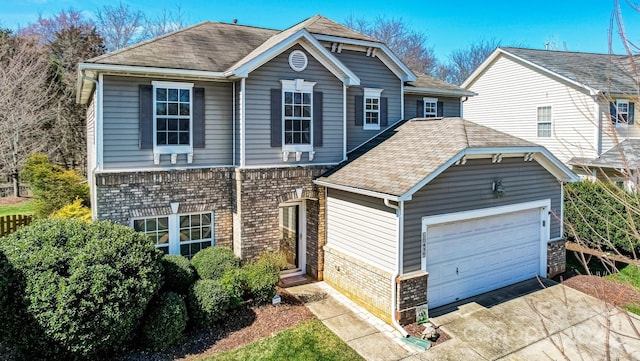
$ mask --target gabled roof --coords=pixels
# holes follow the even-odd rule
[[[610,149],[597,158],[584,158],[576,157],[571,159],[569,163],[573,165],[584,167],[607,168],[612,168],[626,170],[635,170],[640,169],[640,139],[626,139]]]
[[[534,158],[561,180],[576,180],[577,178],[567,167],[543,147],[527,141],[460,118],[432,119],[411,119],[390,132],[384,132],[380,135],[384,140],[371,140],[380,143],[366,152],[360,152],[341,166],[316,180],[317,184],[329,187],[347,190],[352,192],[397,200],[405,200],[435,177],[464,156],[503,154],[520,154],[535,153]]]
[[[404,93],[417,94],[444,95],[442,96],[474,96],[476,93],[435,78],[423,73],[417,72],[413,72],[417,75],[417,80],[408,82],[406,82],[404,89]]]
[[[633,70],[633,66],[630,57],[625,55],[605,54],[531,49],[508,47],[502,47],[496,49],[472,74],[461,86],[467,88],[493,63],[498,56],[508,56],[529,64],[556,77],[570,82],[594,93],[602,92],[612,94],[638,94],[638,72]],[[640,61],[637,57],[636,62]]]
[[[248,54],[267,40],[280,32],[276,30],[207,21],[134,45],[87,60],[85,63],[107,64],[195,70],[218,72],[225,71],[243,57]]]

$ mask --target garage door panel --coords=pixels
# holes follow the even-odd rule
[[[428,290],[429,307],[435,307],[524,280],[539,275],[540,249],[540,208],[533,209],[486,217],[427,226],[427,269],[429,273]]]

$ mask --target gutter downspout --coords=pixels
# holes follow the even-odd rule
[[[346,84],[343,83],[343,157],[342,161],[346,161],[347,159],[347,104],[347,88]]]
[[[468,99],[468,96],[465,96],[460,98],[460,118],[464,118],[463,108],[464,104]]]
[[[232,114],[232,148],[233,146],[232,153],[232,162],[233,166],[236,166],[236,81],[233,81],[232,86],[232,101],[233,105]]]
[[[88,180],[90,187],[90,197],[92,213],[92,219],[97,219],[97,196],[95,186],[93,183],[94,176],[96,171],[99,167],[98,156],[98,122],[102,123],[102,112],[101,103],[102,97],[100,84],[96,79],[86,76],[84,69],[81,69],[81,76],[83,80],[92,81],[95,85],[95,107],[94,132],[93,141],[95,148],[94,155],[93,153],[95,163],[88,173]]]
[[[400,206],[391,204],[389,199],[385,197],[384,202],[385,206],[395,209],[398,220],[396,233],[398,237],[398,243],[396,263],[396,268],[391,279],[392,293],[391,316],[393,326],[401,333],[404,338],[409,337],[408,333],[404,329],[396,320],[396,313],[397,293],[396,280],[400,273],[402,245],[402,226],[401,222],[403,217],[404,207],[404,202],[399,202]]]
[[[243,168],[245,167],[245,161],[246,153],[245,134],[246,130],[245,128],[246,124],[245,123],[246,119],[245,106],[246,97],[245,90],[245,78],[241,78],[240,89],[240,150],[240,167]]]

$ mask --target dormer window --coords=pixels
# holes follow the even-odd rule
[[[625,99],[619,99],[614,102],[610,102],[610,113],[613,125],[634,125],[634,114],[635,110],[634,103],[629,101]]]
[[[381,98],[380,96],[383,90],[384,89],[380,89],[364,88],[364,119],[363,128],[367,130],[380,130],[381,109],[380,104]]]

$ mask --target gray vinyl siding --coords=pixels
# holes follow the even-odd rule
[[[391,125],[401,119],[402,114],[401,109],[401,98],[402,94],[401,81],[381,60],[376,57],[367,57],[366,53],[348,50],[344,50],[340,53],[333,53],[337,58],[360,78],[361,82],[360,86],[356,87],[349,87],[347,91],[347,150],[349,151],[365,142],[384,129],[376,130],[364,130],[362,125],[358,126],[355,125],[355,95],[363,95],[363,88],[373,88],[384,89],[381,96],[388,98],[388,125]]]
[[[521,156],[516,158],[504,158],[501,163],[492,164],[490,159],[468,160],[465,165],[453,166],[446,170],[423,188],[414,194],[411,201],[406,202],[404,208],[404,272],[420,270],[421,266],[421,224],[423,216],[427,216],[513,204],[538,200],[551,199],[552,212],[550,230],[550,239],[561,237],[561,185],[556,178],[535,161],[524,162]],[[506,191],[502,198],[496,198],[491,189],[492,181],[501,179]]]
[[[87,173],[90,178],[91,176],[91,172],[95,166],[97,161],[96,158],[96,146],[95,142],[96,122],[96,98],[95,91],[87,108],[86,115],[87,137],[86,141],[87,143],[87,165],[88,169]],[[92,184],[91,179],[89,179],[89,184]]]
[[[443,117],[461,117],[460,106],[460,98],[452,97],[447,97],[423,95],[407,94],[405,96],[404,111],[405,119],[410,119],[423,116],[423,113],[417,114],[417,100],[422,101],[424,97],[437,98],[439,102],[443,102]]]
[[[160,165],[153,165],[153,149],[139,149],[139,84],[150,84],[153,79],[145,78],[104,76],[104,90],[103,129],[104,169],[111,169],[154,167],[176,167],[232,165],[232,83],[202,82],[195,82],[193,86],[205,88],[205,148],[194,148],[193,164],[187,164],[186,155],[180,154],[176,165],[170,165],[170,155],[162,155]],[[164,81],[181,81],[179,80],[156,79]]]
[[[267,165],[275,165],[279,166],[297,164],[332,163],[339,163],[343,157],[343,86],[341,81],[300,46],[295,45],[249,74],[246,80],[246,127],[245,132],[246,166]],[[295,162],[295,155],[290,155],[287,162],[282,161],[282,147],[271,147],[270,89],[281,89],[281,80],[302,79],[309,82],[316,82],[314,92],[323,92],[323,146],[314,146],[315,155],[313,161],[309,162],[308,153],[304,153],[299,162]],[[293,50],[300,50],[307,54],[308,60],[307,68],[299,73],[289,68],[288,57]]]
[[[332,247],[338,250],[354,256],[376,267],[393,272],[395,266],[398,240],[396,235],[397,221],[395,210],[384,205],[382,199],[369,197],[332,189],[328,189],[327,202],[327,246]]]

